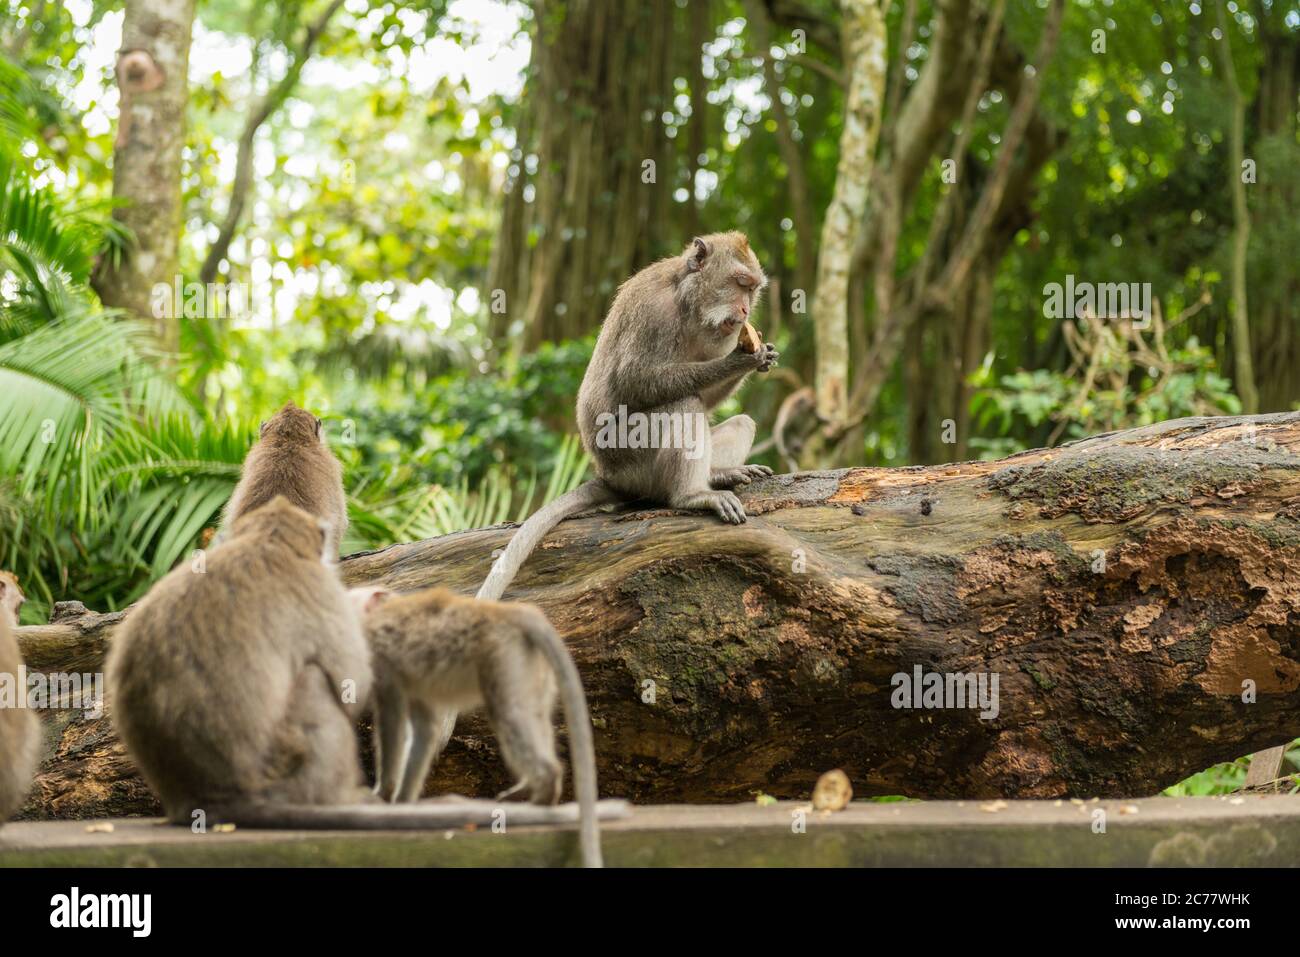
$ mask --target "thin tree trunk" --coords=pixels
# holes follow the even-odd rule
[[[220,264],[227,254],[245,208],[253,174],[253,150],[257,133],[262,126],[280,107],[295,88],[304,67],[334,13],[343,5],[344,0],[334,0],[308,27],[305,37],[284,77],[265,94],[249,114],[238,141],[235,179],[232,186],[226,213],[219,229],[218,237],[209,250],[200,270],[200,281],[206,285],[215,281]]]
[[[1234,229],[1231,272],[1232,286],[1233,377],[1244,411],[1251,414],[1259,409],[1259,402],[1253,366],[1248,315],[1246,269],[1250,230],[1250,219],[1243,178],[1245,103],[1236,75],[1231,49],[1228,21],[1224,9],[1225,0],[1220,0],[1217,5],[1219,25],[1222,35],[1218,42],[1221,63],[1232,106],[1230,158],[1230,187],[1233,199]]]
[[[844,117],[834,191],[823,221],[812,305],[815,341],[815,387],[817,417],[831,429],[842,429],[847,423],[849,337],[847,301],[855,238],[866,209],[881,118],[887,61],[884,18],[876,0],[841,0],[842,25],[849,79],[843,112]]]
[[[116,72],[119,92],[119,117],[113,157],[113,197],[122,203],[112,215],[132,231],[134,242],[119,264],[102,259],[92,282],[103,303],[151,322],[160,348],[167,355],[174,355],[179,345],[179,318],[172,307],[155,316],[153,292],[156,285],[171,289],[178,273],[178,247],[181,224],[181,157],[185,139],[188,92],[187,72],[196,0],[126,0]]]

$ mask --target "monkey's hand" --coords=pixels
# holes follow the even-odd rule
[[[756,362],[756,370],[761,373],[766,372],[777,366],[779,358],[779,352],[769,343],[762,344],[754,355]]]

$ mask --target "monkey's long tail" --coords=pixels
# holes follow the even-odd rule
[[[592,725],[580,676],[567,648],[553,626],[542,614],[538,613],[535,620],[527,628],[528,636],[544,654],[557,676],[563,703],[570,745],[570,755],[574,778],[574,788],[579,808],[580,833],[579,838],[583,867],[603,867],[597,816],[598,790]]]
[[[476,597],[481,600],[499,600],[514,579],[520,568],[547,533],[562,520],[588,508],[620,502],[623,498],[596,478],[561,496],[531,516],[516,532],[502,554],[498,557]]]

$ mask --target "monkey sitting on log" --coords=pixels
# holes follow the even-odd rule
[[[447,742],[457,713],[483,705],[516,784],[497,799],[524,790],[534,804],[557,805],[562,790],[562,769],[556,755],[552,718],[558,689],[563,704],[570,738],[576,797],[579,803],[581,856],[585,867],[602,866],[597,819],[597,785],[591,722],[579,674],[564,644],[542,611],[533,605],[491,602],[462,597],[442,587],[401,595],[374,587],[354,589],[349,592],[362,612],[364,630],[373,655],[375,704],[374,711],[378,794],[388,802],[416,801],[431,767]]]
[[[780,354],[768,343],[742,347],[737,342],[767,280],[743,233],[730,232],[697,237],[681,255],[664,259],[641,270],[621,285],[603,325],[577,399],[577,418],[584,446],[592,458],[597,478],[556,499],[526,521],[497,560],[476,597],[499,600],[525,560],[549,530],[566,517],[596,506],[646,498],[673,508],[713,510],[725,523],[738,524],[746,521],[745,508],[731,489],[772,472],[767,466],[746,464],[756,430],[752,418],[739,414],[709,429],[706,415],[729,397],[752,371],[765,372],[776,365]],[[689,448],[682,440],[630,448],[610,441],[610,422],[629,413],[657,419],[685,435],[692,426],[699,435]]]
[[[40,751],[40,722],[34,711],[27,707],[25,684],[19,680],[22,661],[13,631],[17,624],[19,611],[26,599],[15,576],[7,571],[0,571],[0,681],[7,683],[12,690],[12,697],[0,693],[0,825],[20,808],[30,788]]]
[[[290,401],[260,427],[259,438],[246,457],[240,479],[226,507],[218,543],[225,538],[227,528],[241,516],[266,504],[280,494],[296,506],[328,523],[330,531],[327,551],[331,559],[338,559],[341,540],[348,526],[346,499],[343,488],[341,464],[328,446],[320,419]]]
[[[354,724],[368,698],[372,679],[368,652],[356,611],[326,555],[335,539],[326,523],[278,496],[268,504],[234,518],[228,539],[207,553],[201,566],[179,566],[158,582],[127,617],[110,650],[106,667],[113,721],[130,754],[175,823],[187,823],[196,809],[221,817],[244,806],[271,803],[336,804],[366,801]]]

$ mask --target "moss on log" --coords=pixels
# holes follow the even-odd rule
[[[632,508],[565,521],[530,559],[508,597],[536,602],[550,615],[572,649],[591,698],[603,794],[647,802],[714,802],[744,799],[758,790],[781,797],[805,796],[822,770],[844,767],[858,796],[886,793],[928,797],[1144,796],[1209,765],[1300,736],[1300,414],[1177,420],[987,462],[895,469],[868,468],[774,476],[741,493],[752,518],[743,527],[724,526],[711,516]],[[105,721],[62,712],[49,725],[51,747],[26,816],[103,816],[156,810]],[[472,594],[513,529],[499,526],[350,556],[340,566],[349,585],[374,582],[405,590],[438,583]],[[71,608],[48,625],[18,630],[31,668],[62,671],[95,669],[118,619]],[[975,709],[901,710],[892,706],[893,675],[930,672],[998,675],[1000,713],[985,721]],[[509,783],[484,722],[467,718],[431,780],[430,790],[489,795]]]

